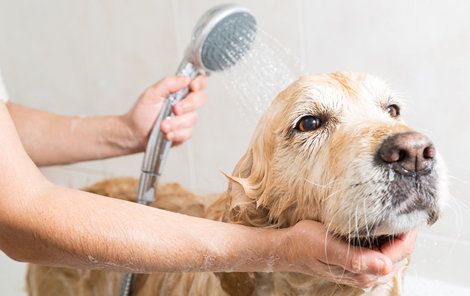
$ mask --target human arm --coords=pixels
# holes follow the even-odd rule
[[[363,287],[369,286],[376,281],[378,276],[388,274],[393,268],[394,260],[412,249],[392,247],[388,250],[390,257],[380,252],[350,247],[345,243],[327,236],[323,225],[313,221],[301,221],[293,227],[279,230],[253,228],[186,216],[128,202],[55,186],[44,178],[24,150],[6,108],[0,103],[0,132],[4,149],[0,155],[0,234],[0,249],[15,260],[58,266],[81,268],[100,268],[117,271],[145,272],[186,271],[280,271],[299,272]],[[384,264],[379,264],[377,259],[383,260]]]
[[[380,252],[352,247],[327,235],[323,225],[313,221],[301,221],[291,228],[278,230],[253,228],[202,219],[173,213],[128,202],[55,186],[45,179],[23,149],[11,119],[4,105],[0,103],[0,132],[2,136],[2,151],[0,157],[0,248],[8,255],[17,260],[50,265],[83,268],[100,268],[117,271],[148,272],[163,271],[279,271],[300,272],[356,286],[367,287],[376,282],[379,276],[390,273],[398,261],[411,252],[412,241],[399,241],[393,246],[386,247]]]
[[[0,248],[8,255],[17,260],[50,265],[83,268],[105,268],[110,270],[139,272],[172,271],[187,269],[196,271],[221,269],[226,264],[232,262],[246,250],[254,258],[265,253],[266,246],[260,242],[251,239],[259,233],[263,233],[262,237],[269,235],[268,231],[196,218],[169,212],[132,203],[56,186],[45,180],[28,156],[22,147],[6,108],[0,103],[0,131],[4,148],[0,156],[0,236]],[[247,265],[239,267],[249,270],[257,267]]]
[[[161,128],[169,139],[175,144],[179,144],[191,137],[191,129],[197,119],[196,109],[204,103],[207,97],[204,91],[206,82],[205,77],[200,76],[191,82],[187,77],[170,77],[163,79],[144,91],[130,111],[123,115],[113,116],[91,116],[87,117],[73,116],[64,116],[30,108],[9,102],[7,106],[24,147],[31,158],[38,166],[64,164],[88,160],[102,159],[144,151],[148,136],[159,113],[163,103],[169,94],[182,88],[188,86],[192,92],[172,108],[176,116],[166,120],[162,124]]]

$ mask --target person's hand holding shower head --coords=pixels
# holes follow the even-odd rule
[[[132,144],[138,152],[144,151],[146,146],[149,135],[165,101],[171,93],[176,92],[182,88],[189,87],[190,92],[185,98],[174,105],[172,110],[175,115],[163,121],[160,127],[166,138],[171,141],[173,145],[178,145],[184,142],[190,138],[192,134],[192,130],[198,118],[196,111],[200,107],[205,103],[207,96],[205,92],[206,82],[206,77],[201,75],[192,81],[187,77],[182,77],[176,76],[164,78],[148,88],[144,91],[129,112],[122,117],[131,134],[133,140]]]

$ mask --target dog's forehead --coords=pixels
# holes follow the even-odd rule
[[[296,99],[303,100],[301,99],[313,100],[324,105],[353,104],[361,104],[374,103],[391,95],[391,90],[385,82],[378,78],[372,75],[364,73],[344,72],[337,72],[329,74],[318,75],[302,78],[304,81],[303,85],[304,89],[304,94]]]
[[[383,116],[382,108],[389,104],[402,103],[401,99],[392,91],[384,81],[370,74],[355,72],[337,72],[328,74],[320,74],[301,77],[278,95],[265,116],[278,114],[278,121],[286,122],[290,125],[300,117],[309,114],[333,114],[337,116],[347,116],[352,115],[353,117],[362,116],[362,118],[373,116]]]

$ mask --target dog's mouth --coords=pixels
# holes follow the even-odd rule
[[[404,240],[409,233],[410,232],[405,232],[397,234],[390,235],[368,236],[356,237],[344,238],[350,245],[377,250],[381,248],[386,245],[392,245],[397,240]]]

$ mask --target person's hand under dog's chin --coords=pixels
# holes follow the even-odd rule
[[[393,277],[406,263],[407,257],[411,254],[417,234],[413,231],[401,236],[392,242],[384,244],[379,250],[375,250],[353,246],[342,240],[338,239],[327,233],[325,226],[319,222],[308,220],[298,222],[295,226],[286,230],[283,240],[279,248],[279,262],[275,268],[280,271],[298,272],[342,284],[354,286],[366,289],[372,287],[376,284],[389,282]]]

